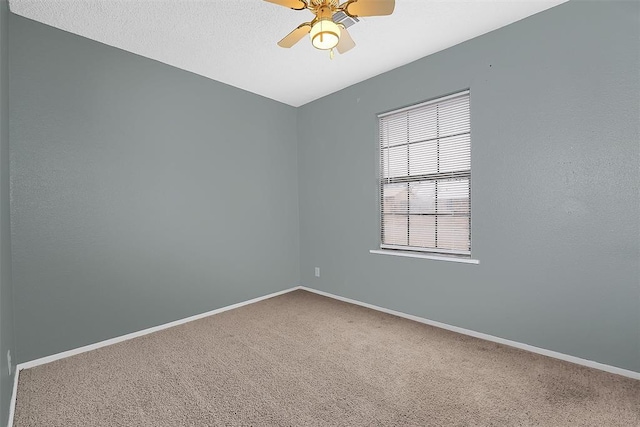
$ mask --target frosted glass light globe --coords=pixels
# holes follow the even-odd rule
[[[333,48],[338,44],[341,33],[338,25],[333,22],[330,18],[322,18],[314,24],[310,31],[310,38],[314,47],[321,50],[328,50]]]

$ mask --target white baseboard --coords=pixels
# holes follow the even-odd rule
[[[12,427],[14,418],[16,403],[17,394],[18,380],[20,370],[16,367],[14,374],[14,378],[12,395],[10,403],[9,414],[7,426]]]
[[[231,305],[171,322],[124,335],[81,347],[30,361],[18,364],[16,368],[17,371],[34,367],[72,356],[135,338],[193,321],[251,304],[300,289],[300,286],[294,287],[249,300]]]
[[[640,372],[633,371],[561,353],[498,337],[467,329],[450,325],[443,323],[388,309],[340,296],[306,287],[301,286],[298,288],[304,290],[334,299],[368,308],[421,323],[466,335],[509,346],[565,361],[580,365],[635,379],[640,380]]]

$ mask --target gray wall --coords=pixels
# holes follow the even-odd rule
[[[13,303],[11,273],[11,256],[9,192],[10,188],[9,163],[9,79],[8,56],[8,20],[9,12],[6,0],[0,0],[0,425],[6,425],[8,417],[9,405],[12,393],[13,375],[9,376],[7,365],[7,351],[10,350],[15,362],[14,330],[13,323]],[[14,368],[11,373],[15,373]]]
[[[302,284],[347,297],[477,331],[640,372],[639,169],[639,4],[635,2],[571,2],[355,85],[298,109],[301,270]],[[369,254],[379,245],[377,187],[377,113],[467,88],[471,89],[472,139],[472,255],[481,262],[475,265]],[[321,268],[321,278],[313,277],[315,265]]]
[[[13,263],[18,360],[23,362],[178,319],[297,285],[299,281],[299,259],[296,110],[292,107],[19,17],[10,15],[12,216]]]
[[[298,283],[393,309],[640,372],[640,200],[637,188],[639,155],[638,2],[572,2],[351,87],[297,109],[12,15],[10,19],[12,234],[18,361],[25,361],[152,326],[292,286]],[[378,245],[376,113],[466,88],[472,90],[473,174],[473,256],[482,262],[478,266],[368,254]],[[11,278],[7,263],[6,181],[6,72],[2,77],[2,132],[0,209],[2,226],[2,350],[11,346]],[[321,278],[313,278],[313,267],[321,267]]]

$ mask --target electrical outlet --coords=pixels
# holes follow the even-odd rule
[[[8,369],[9,377],[12,373],[12,369],[11,356],[10,350],[7,351],[7,357]]]
[[[319,267],[315,267],[315,277],[320,277],[320,269]]]

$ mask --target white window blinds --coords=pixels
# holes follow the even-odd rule
[[[380,164],[381,248],[470,255],[471,247],[471,229],[470,192],[471,180],[470,145],[470,119],[469,90],[456,94],[379,115]]]

